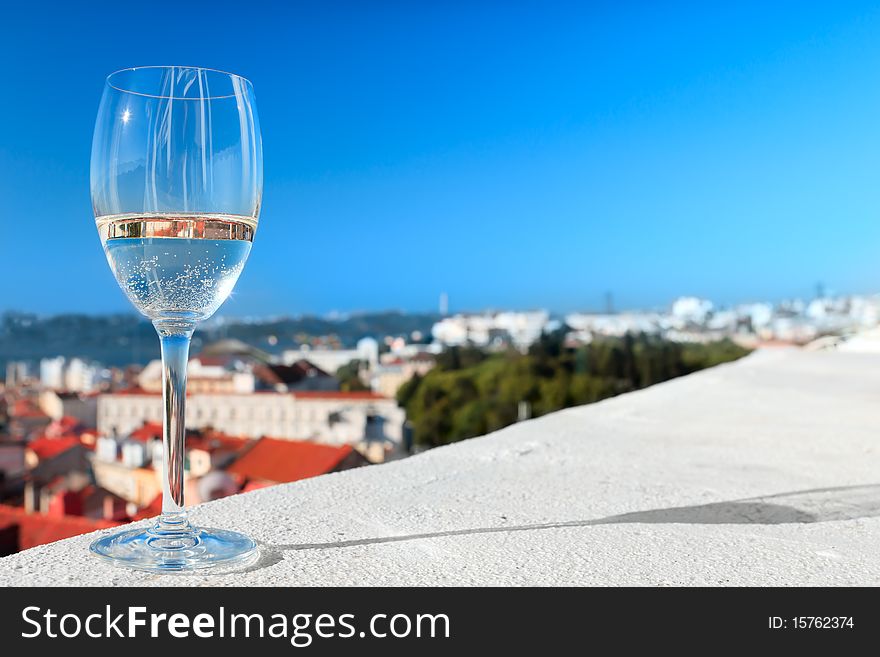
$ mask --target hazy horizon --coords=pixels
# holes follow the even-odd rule
[[[228,301],[207,323],[245,321],[270,321],[278,319],[292,319],[313,317],[331,321],[366,315],[393,313],[416,315],[439,315],[439,307],[429,308],[405,308],[385,307],[345,309],[333,309],[322,311],[249,313],[235,314],[231,312]],[[808,301],[816,298],[817,287],[813,286],[812,292],[808,288],[803,294],[766,298],[744,298],[731,302],[685,293],[672,296],[664,303],[642,306],[620,306],[614,301],[613,313],[644,312],[668,310],[677,298],[694,296],[711,301],[717,309],[725,309],[757,303],[768,303],[774,306],[795,300]],[[447,315],[464,314],[477,314],[491,312],[512,312],[546,311],[555,317],[573,313],[601,314],[607,311],[604,295],[601,302],[595,305],[565,308],[553,308],[546,305],[522,306],[504,306],[489,304],[479,307],[457,308],[451,304]],[[0,308],[0,314],[11,314],[34,315],[43,318],[65,315],[81,315],[93,317],[120,315],[136,316],[146,321],[150,321],[134,309],[123,304],[120,309],[103,311],[65,310],[43,312],[22,308]],[[880,290],[852,292],[825,288],[825,297],[873,296],[880,294]]]

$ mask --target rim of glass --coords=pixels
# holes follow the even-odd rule
[[[236,94],[210,95],[203,97],[186,97],[151,94],[126,89],[113,83],[112,78],[123,73],[149,69],[187,69],[202,72],[218,73],[243,82],[253,91],[253,85],[250,80],[241,75],[218,69],[195,66],[173,65],[151,65],[145,66],[129,67],[117,70],[107,75],[105,81],[108,86],[119,92],[150,98],[169,100],[189,100],[193,101],[206,100],[216,100],[236,97]]]

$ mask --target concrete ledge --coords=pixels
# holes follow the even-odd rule
[[[0,585],[821,585],[880,584],[880,354],[773,350],[756,353],[744,360],[597,404],[565,411],[399,462],[350,471],[228,498],[196,508],[191,515],[202,525],[249,531],[262,545],[261,561],[247,570],[216,575],[156,576],[105,566],[86,551],[94,534],[65,540],[0,559]]]

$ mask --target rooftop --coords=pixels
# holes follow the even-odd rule
[[[273,482],[292,482],[334,471],[353,451],[351,447],[346,445],[340,446],[325,445],[304,441],[282,440],[262,437],[232,464],[227,468],[227,472],[252,480],[261,480]]]
[[[32,451],[39,460],[46,460],[58,455],[72,448],[81,444],[80,438],[71,436],[57,438],[45,437],[38,438],[26,444],[26,448]]]
[[[76,584],[119,585],[827,585],[880,584],[880,353],[774,349],[761,351],[742,360],[599,403],[551,414],[492,434],[391,463],[346,471],[233,496],[197,507],[191,515],[201,525],[247,530],[261,543],[261,560],[247,568],[222,574],[162,576],[120,570],[99,562],[86,552],[96,533],[38,547],[0,560],[0,585]]]
[[[271,385],[282,384],[295,384],[310,377],[321,377],[326,378],[332,376],[307,360],[301,359],[290,365],[270,364],[272,365],[258,365],[254,367],[254,373],[260,380]]]
[[[301,400],[335,400],[344,399],[354,401],[387,401],[392,399],[372,391],[346,391],[324,390],[297,390],[289,392],[277,392],[273,390],[258,390],[254,392],[204,392],[192,393],[193,396],[221,396],[225,397],[247,395],[288,395]],[[139,387],[132,387],[114,391],[104,394],[107,396],[121,395],[136,396],[161,397],[161,391],[149,391]]]
[[[25,549],[51,541],[55,541],[101,528],[117,526],[118,522],[92,519],[80,516],[27,514],[21,508],[0,505],[0,551],[11,549]]]

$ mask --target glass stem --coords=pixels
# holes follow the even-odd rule
[[[156,528],[163,531],[190,531],[190,527],[186,515],[184,503],[185,412],[187,367],[190,343],[194,328],[194,324],[177,321],[158,320],[153,323],[160,337],[163,375],[163,455],[162,478],[162,512]]]

